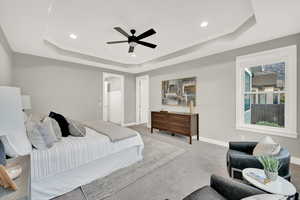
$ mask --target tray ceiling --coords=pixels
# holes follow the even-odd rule
[[[264,40],[265,38],[278,37],[278,33],[268,37],[257,36],[256,29],[263,27],[276,15],[285,15],[275,10],[284,9],[283,3],[273,3],[269,0],[228,0],[224,1],[216,0],[191,0],[187,1],[177,0],[132,0],[128,1],[112,0],[108,1],[100,0],[29,0],[25,1],[11,0],[0,0],[0,23],[14,51],[18,52],[86,64],[123,71],[136,73],[159,67],[184,61],[195,57],[204,47],[203,56],[216,51],[209,49],[209,42],[220,45],[219,51],[223,51],[230,46],[224,47],[224,37],[239,31],[242,38],[245,34],[247,40],[241,43],[238,34],[233,40],[237,43],[231,47],[253,43],[256,39]],[[158,33],[144,40],[159,45],[155,50],[138,45],[135,52],[136,57],[129,56],[127,43],[110,45],[106,45],[106,41],[122,40],[127,38],[112,29],[116,26],[120,26],[125,30],[136,29],[137,35],[153,27]],[[291,18],[298,17],[296,10],[286,17],[290,20],[286,26],[293,26]],[[281,32],[291,33],[299,30],[299,25]],[[204,29],[199,25],[204,21],[208,21],[208,26]],[[299,5],[299,1],[291,0],[290,2]],[[77,39],[70,38],[70,34],[75,34]],[[245,25],[249,25],[246,30],[240,31]],[[288,10],[294,8],[284,4]],[[252,20],[251,27],[248,20]],[[270,27],[275,27],[274,22]]]

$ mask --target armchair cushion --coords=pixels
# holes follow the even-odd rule
[[[210,186],[205,186],[195,191],[183,199],[184,200],[239,200],[253,195],[264,194],[266,193],[249,185],[229,179],[214,175],[211,176],[211,181]]]
[[[224,197],[229,200],[238,200],[251,196],[266,193],[249,185],[230,179],[228,179],[214,175],[212,175],[211,178],[211,187]]]
[[[223,197],[211,187],[209,186],[205,186],[195,191],[183,199],[184,200],[227,200]]]

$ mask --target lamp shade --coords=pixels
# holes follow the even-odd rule
[[[30,110],[32,108],[31,105],[31,97],[28,95],[22,95],[22,106],[24,110]]]

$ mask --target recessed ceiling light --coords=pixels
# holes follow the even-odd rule
[[[135,53],[131,53],[131,57],[136,57],[136,54]]]
[[[77,35],[76,35],[72,33],[73,34],[71,34],[68,36],[72,39],[77,39]]]
[[[204,28],[208,26],[208,22],[207,21],[203,21],[200,25],[203,29]]]

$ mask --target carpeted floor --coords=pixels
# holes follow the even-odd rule
[[[153,171],[166,164],[185,152],[185,150],[181,148],[174,145],[163,142],[159,140],[154,139],[149,136],[143,136],[144,146],[143,156],[143,160],[128,167],[118,170],[115,172],[104,178],[96,180],[82,187],[84,193],[85,193],[88,200],[95,200],[110,199],[112,195],[118,192],[132,184],[147,175]]]
[[[149,130],[143,126],[135,126],[130,128],[132,128],[138,131],[142,134],[166,143],[172,144],[180,148],[185,149],[186,152],[178,156],[173,160],[162,166],[152,171],[143,177],[119,191],[110,197],[109,200],[163,200],[167,199],[172,200],[180,200],[188,194],[202,186],[207,185],[211,174],[216,174],[227,177],[225,158],[226,152],[226,148],[198,141],[193,141],[193,145],[189,145],[187,138],[160,133],[160,134],[155,133],[151,135]],[[85,200],[84,196],[80,189],[78,189],[55,199],[58,200]],[[292,165],[293,182],[297,188],[300,192],[300,166]]]

